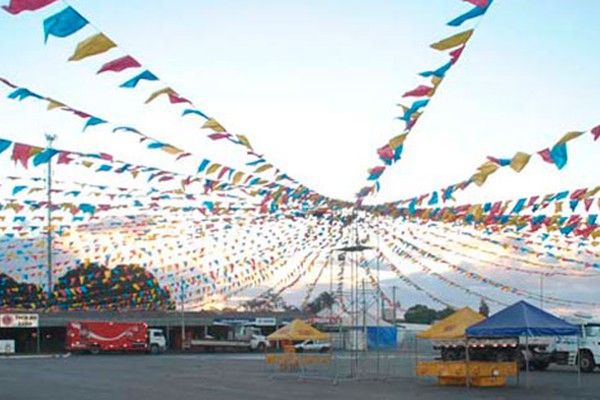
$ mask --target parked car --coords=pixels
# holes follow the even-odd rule
[[[320,352],[322,353],[331,351],[331,343],[316,341],[318,340],[306,340],[293,346],[297,353],[306,352]]]

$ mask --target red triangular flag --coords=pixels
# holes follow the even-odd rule
[[[140,63],[131,56],[125,56],[115,60],[105,63],[97,73],[97,74],[108,71],[119,72],[129,68],[141,67]]]
[[[457,62],[461,55],[465,47],[464,45],[454,50],[449,53],[451,57],[451,63],[454,64]]]
[[[402,97],[412,97],[410,96],[417,97],[421,97],[426,96],[430,93],[433,88],[430,87],[425,85],[419,85],[418,87],[412,90],[405,93],[404,93]]]
[[[190,103],[191,105],[191,101],[178,95],[171,93],[168,94],[169,99],[172,104],[183,103]]]
[[[600,125],[599,125],[595,127],[590,131],[594,137],[595,142],[600,136]]]
[[[550,163],[550,164],[554,164],[554,162],[550,155],[550,151],[547,147],[546,149],[539,151],[538,153],[544,161]]]
[[[57,0],[11,0],[8,6],[3,6],[1,7],[9,13],[14,15],[18,14],[23,11],[34,11],[42,8],[55,2]]]

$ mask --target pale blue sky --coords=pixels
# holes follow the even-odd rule
[[[349,199],[365,182],[367,168],[377,164],[375,149],[400,130],[401,124],[394,120],[401,94],[421,83],[416,73],[443,64],[447,58],[427,45],[457,31],[444,24],[470,6],[460,1],[263,1],[178,1],[133,1],[71,2],[80,12],[165,81],[223,123],[231,132],[247,134],[257,149],[300,181],[327,195]],[[600,87],[600,48],[594,43],[600,32],[595,19],[600,10],[600,3],[592,0],[571,2],[542,0],[524,2],[497,0],[485,17],[456,67],[452,69],[406,144],[404,158],[383,177],[380,200],[391,200],[425,192],[469,177],[486,156],[511,157],[517,150],[536,151],[554,143],[565,131],[588,128],[600,123],[598,91]],[[93,75],[102,63],[120,55],[118,50],[72,64],[66,61],[78,42],[94,33],[89,27],[66,39],[53,38],[43,45],[42,19],[62,8],[61,2],[40,11],[13,16],[0,14],[2,76],[112,121],[142,127],[147,133],[193,150],[196,154],[236,164],[245,161],[242,151],[222,143],[208,143],[190,120],[183,121],[164,101],[144,107],[142,101],[159,86],[143,84],[133,92],[116,88],[135,73]],[[112,151],[124,157],[173,168],[169,159],[135,146],[114,148],[119,139],[100,127],[83,134],[79,132],[80,119],[59,113],[46,113],[40,104],[19,104],[0,99],[0,117],[5,121],[1,136],[40,144],[45,130],[59,133],[58,148]],[[483,189],[472,188],[459,201],[514,197],[597,184],[594,174],[585,173],[594,167],[597,149],[587,137],[569,145],[570,164],[561,173],[536,157],[520,176],[509,170],[498,172]],[[190,172],[195,166],[182,164],[180,169]]]
[[[444,24],[471,6],[458,0],[338,1],[178,1],[71,1],[86,18],[163,80],[234,132],[247,135],[260,153],[301,182],[326,195],[349,200],[366,181],[366,169],[379,163],[374,151],[403,128],[395,119],[402,94],[423,82],[416,74],[445,64],[446,56],[429,48],[429,44],[459,31]],[[451,70],[406,143],[403,159],[384,175],[379,202],[420,194],[468,178],[487,155],[509,158],[517,151],[533,152],[554,144],[566,131],[590,128],[600,123],[600,48],[596,43],[600,33],[600,2],[593,0],[496,0],[479,26],[458,64]],[[120,125],[136,126],[150,135],[179,146],[196,154],[239,167],[249,160],[240,148],[207,140],[195,120],[180,118],[181,108],[169,106],[164,99],[147,106],[142,103],[159,85],[144,82],[135,91],[117,88],[137,72],[94,75],[100,65],[123,54],[118,50],[75,63],[67,62],[77,43],[96,32],[89,27],[66,39],[51,38],[43,45],[42,20],[65,6],[60,1],[44,10],[13,16],[0,11],[0,76]],[[158,166],[184,173],[193,173],[198,165],[192,159],[173,164],[173,157],[145,149],[129,136],[111,133],[107,127],[95,127],[82,134],[83,121],[64,112],[48,112],[33,99],[19,103],[5,98],[9,90],[0,89],[0,137],[42,145],[44,131],[58,134],[57,148],[89,152],[105,151],[128,161]],[[536,156],[520,175],[508,169],[496,173],[482,189],[473,187],[456,198],[461,202],[518,197],[598,185],[598,154],[600,143],[593,143],[590,136],[569,143],[569,165],[560,172]],[[142,184],[109,174],[90,176],[72,168],[56,170],[56,180],[76,179],[125,186]],[[14,169],[7,153],[0,155],[2,175],[42,175],[45,170]],[[568,297],[567,284],[548,284]]]

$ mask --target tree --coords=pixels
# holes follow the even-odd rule
[[[411,323],[430,324],[437,319],[438,315],[437,311],[426,306],[421,304],[417,304],[407,309],[404,318],[406,322]]]
[[[290,307],[280,295],[279,293],[275,293],[272,289],[270,289],[253,299],[251,299],[241,304],[240,307],[242,310],[254,312],[271,312],[280,310],[289,311],[293,310]]]
[[[34,309],[42,307],[46,302],[46,297],[40,285],[38,285],[22,282],[18,282],[11,277],[3,273],[0,273],[0,308],[7,309]]]
[[[437,318],[435,319],[439,320],[443,319],[451,315],[456,311],[454,308],[450,307],[446,307],[446,308],[442,310],[437,312]]]
[[[479,309],[479,313],[485,317],[487,318],[489,315],[490,311],[489,307],[483,298],[482,298],[480,302]]]
[[[162,288],[154,275],[139,265],[119,265],[112,269],[96,264],[84,264],[67,272],[58,279],[53,289],[52,306],[62,310],[89,309],[116,310],[162,310],[175,309],[170,293],[166,288]]]
[[[325,291],[317,296],[314,300],[305,305],[304,312],[312,314],[317,314],[324,309],[331,308],[335,303],[335,299],[331,292]]]
[[[443,319],[454,313],[455,309],[449,306],[441,310],[432,309],[426,306],[421,304],[417,304],[417,305],[410,307],[406,312],[404,317],[406,322],[413,323],[430,324],[435,321]]]

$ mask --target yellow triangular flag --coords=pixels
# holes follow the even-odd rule
[[[201,128],[204,129],[206,128],[211,129],[216,132],[226,132],[226,129],[213,118],[211,118],[205,122]]]
[[[48,102],[47,110],[49,111],[58,108],[63,107],[66,105],[50,98],[46,98],[46,99]]]
[[[183,152],[183,150],[181,150],[175,147],[170,145],[167,145],[160,148],[160,150],[161,150],[168,153],[169,154],[175,155]]]
[[[146,104],[152,101],[162,94],[171,94],[175,93],[174,90],[168,87],[165,87],[165,88],[158,90],[152,93],[149,97],[145,102],[145,104]]]
[[[397,148],[404,143],[405,140],[408,134],[408,132],[407,132],[393,138],[389,140],[389,147],[395,150]]]
[[[239,135],[236,135],[241,144],[247,147],[248,148],[252,149],[252,147],[249,141],[245,135],[237,134]]]
[[[490,161],[487,161],[479,167],[478,168],[479,171],[487,176],[495,172],[499,167],[497,164]]]
[[[563,202],[561,201],[555,203],[555,213],[557,214],[562,212],[562,208]]]
[[[485,182],[486,181],[489,174],[487,174],[482,172],[478,172],[474,174],[473,174],[471,178],[472,181],[478,186],[482,186]]]
[[[443,77],[433,76],[432,75],[431,82],[435,89],[443,81]]]
[[[519,172],[527,165],[530,159],[531,155],[526,153],[521,152],[517,152],[513,157],[511,161],[510,166],[514,171]]]
[[[432,88],[427,95],[430,97],[432,97],[435,93],[439,85],[443,80],[443,78],[435,76],[433,76],[431,80],[431,82],[433,86]]]
[[[254,172],[255,173],[260,173],[265,171],[273,167],[271,164],[265,164],[257,168]]]
[[[116,46],[116,44],[103,34],[99,33],[84,40],[77,45],[75,52],[69,59],[69,61],[76,61],[81,60],[87,57],[103,53],[107,51]]]
[[[217,171],[221,166],[221,164],[217,163],[215,163],[211,165],[207,168],[206,174],[211,174]]]
[[[243,172],[239,171],[235,173],[232,180],[232,184],[234,185],[238,184],[241,179],[243,178],[244,174]]]
[[[565,143],[578,137],[582,135],[585,132],[577,131],[571,131],[573,132],[569,132],[562,137],[556,144],[556,145],[560,145]]]
[[[443,51],[456,47],[463,44],[467,42],[473,33],[473,29],[468,30],[444,39],[431,45],[432,48]]]

